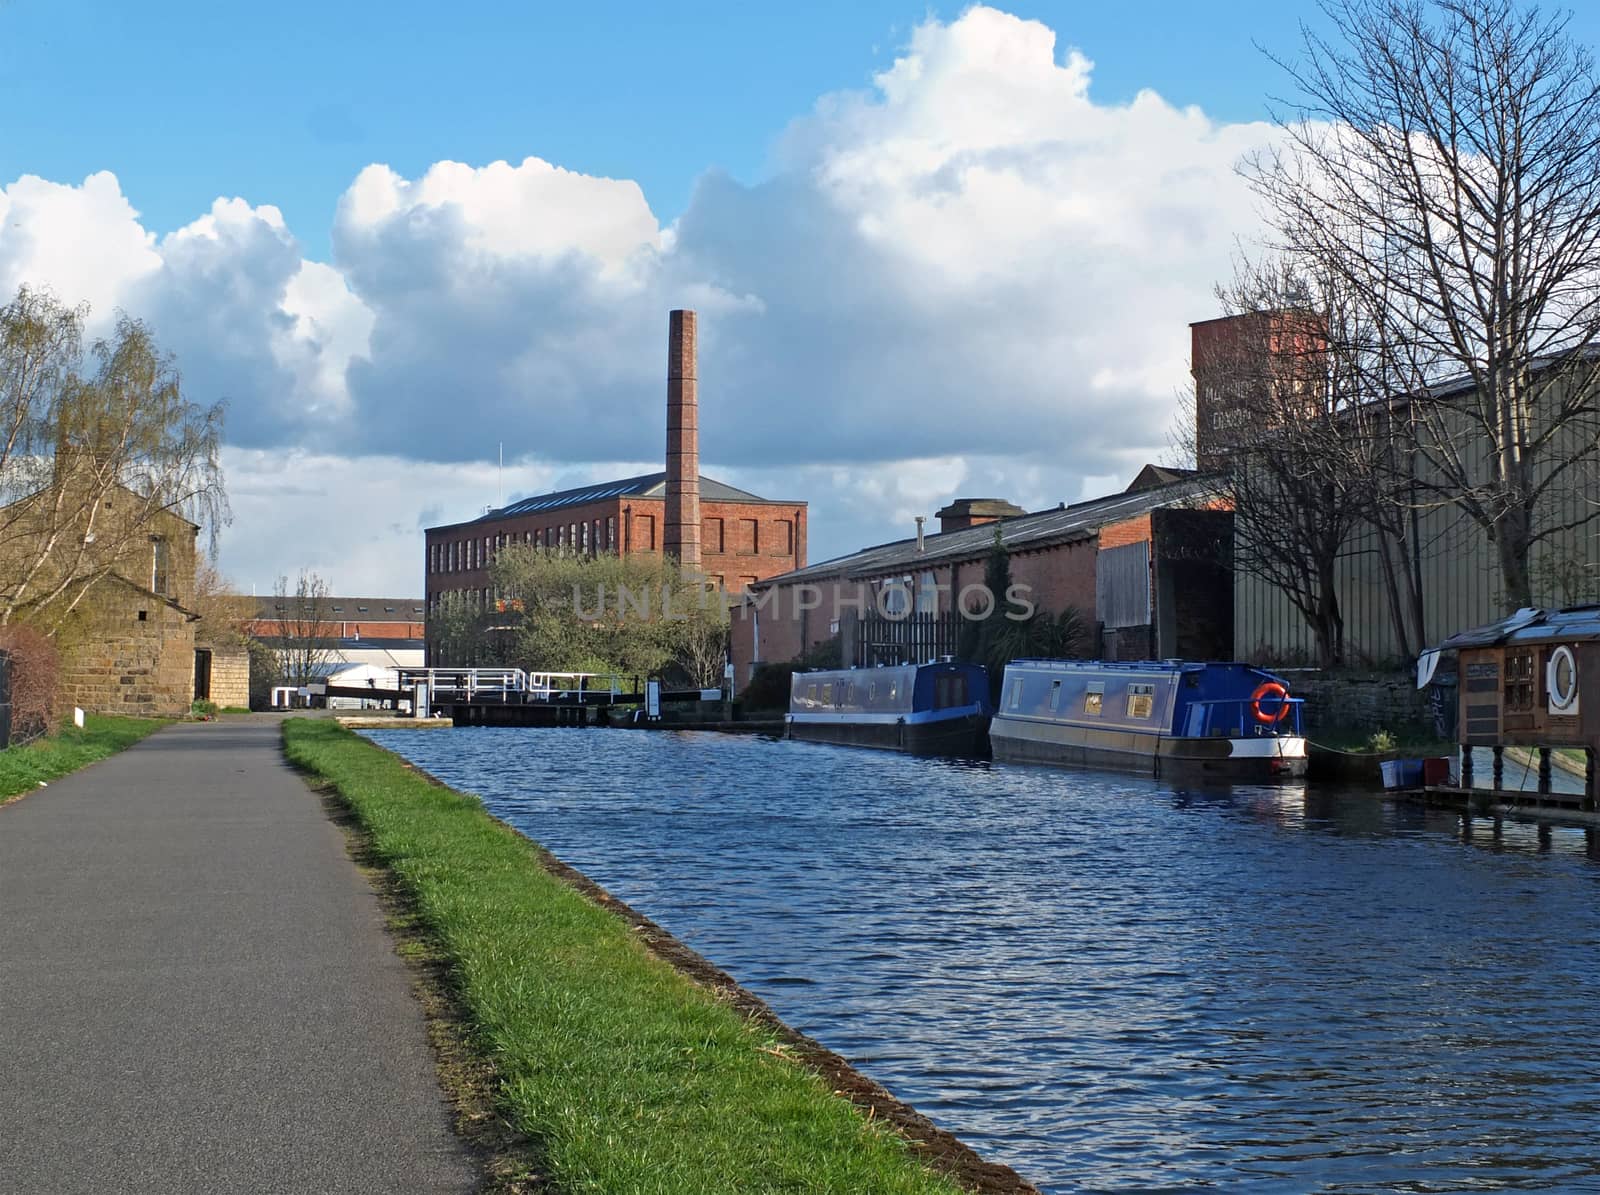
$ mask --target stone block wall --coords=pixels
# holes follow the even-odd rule
[[[151,599],[136,606],[132,601],[120,608],[110,607],[83,627],[62,648],[61,696],[65,706],[78,706],[90,712],[132,716],[178,716],[188,711],[194,689],[194,625],[181,613]]]
[[[1315,740],[1318,730],[1337,729],[1371,731],[1431,727],[1433,721],[1427,692],[1416,689],[1414,677],[1403,673],[1387,673],[1362,676],[1322,676],[1315,673],[1299,673],[1292,671],[1283,672],[1294,696],[1305,699],[1304,724],[1308,736]]]
[[[220,708],[248,708],[250,703],[250,681],[249,652],[243,647],[212,647],[210,700]]]

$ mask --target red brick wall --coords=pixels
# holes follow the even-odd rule
[[[746,607],[733,613],[731,658],[734,664],[736,685],[742,687],[749,679],[755,662],[790,662],[808,648],[832,638],[835,604],[848,615],[857,596],[871,600],[872,581],[812,580],[822,603],[815,609],[799,612],[795,585],[776,584],[760,593],[778,592],[760,608]],[[1093,538],[1031,551],[1013,552],[1010,561],[1013,585],[1029,586],[1025,599],[1054,614],[1072,604],[1090,624],[1095,621],[1097,544]],[[894,577],[933,571],[937,583],[950,586],[940,594],[941,610],[957,599],[963,586],[983,584],[986,557],[956,563],[934,565],[931,570],[914,567],[895,570]]]
[[[1091,538],[1036,551],[1014,553],[1010,559],[1013,584],[1031,586],[1028,600],[1054,614],[1069,605],[1076,607],[1088,623],[1095,621],[1096,599],[1096,569],[1097,545]],[[981,573],[973,579],[982,580]]]
[[[348,619],[327,618],[322,625],[326,634],[339,638],[396,639],[423,639],[426,625],[420,621],[369,620],[359,617]],[[255,619],[246,624],[246,632],[254,638],[275,638],[281,636],[285,628],[277,619]]]
[[[607,500],[554,510],[511,516],[498,521],[429,529],[426,534],[424,563],[427,596],[458,590],[488,589],[491,585],[488,569],[498,535],[511,536],[510,542],[525,543],[525,536],[565,528],[569,537],[572,525],[589,525],[589,551],[608,550],[606,519],[615,519],[615,549],[626,552],[661,551],[664,526],[664,499],[632,498]],[[724,525],[724,552],[702,551],[702,572],[721,581],[730,590],[805,566],[805,504],[727,502],[701,501],[702,519],[720,518]],[[484,554],[484,565],[447,571],[434,571],[434,549],[470,539],[476,540],[475,555]],[[756,523],[755,544],[751,543],[746,521]],[[599,543],[596,547],[594,523],[599,520]],[[491,540],[486,554],[483,548],[484,538]]]
[[[1107,549],[1148,541],[1152,538],[1151,515],[1147,514],[1124,522],[1108,525],[1100,529],[1099,538],[1099,547]]]

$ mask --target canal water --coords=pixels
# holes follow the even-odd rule
[[[377,731],[370,736],[464,791],[725,968],[798,1029],[819,1039],[990,1158],[1008,1163],[1047,1191],[1416,1192],[1507,1190],[1600,1191],[1600,1043],[1600,848],[1581,830],[1489,825],[1373,798],[1292,787],[1199,791],[1115,775],[912,758],[889,753],[711,734],[582,730]]]

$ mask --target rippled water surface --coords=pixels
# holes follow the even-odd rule
[[[946,1128],[1051,1191],[1348,1192],[1506,1190],[1600,1191],[1600,865],[1586,832],[1477,824],[1466,835],[1455,816],[1296,788],[1195,792],[1113,775],[918,759],[895,754],[708,734],[570,730],[465,729],[371,735],[457,787],[480,794],[491,809],[728,970],[796,1027],[830,1045]]]

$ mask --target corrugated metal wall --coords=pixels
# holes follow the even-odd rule
[[[1098,618],[1108,629],[1149,625],[1152,621],[1150,590],[1151,574],[1149,541],[1142,541],[1117,547],[1099,550],[1096,561],[1096,601]]]
[[[1434,644],[1457,631],[1492,621],[1505,613],[1497,552],[1477,524],[1452,504],[1417,512],[1426,644]],[[1338,584],[1345,629],[1348,662],[1391,664],[1401,658],[1375,529],[1358,532],[1339,566]],[[1316,662],[1315,640],[1299,611],[1277,589],[1261,579],[1235,571],[1235,648],[1242,657],[1288,664]],[[1537,604],[1559,607],[1596,596],[1596,569],[1600,564],[1600,521],[1557,534],[1536,547],[1533,565],[1534,597]],[[1594,480],[1600,461],[1598,454],[1593,466],[1574,471],[1551,491],[1554,495],[1541,512],[1541,524],[1551,526],[1578,522],[1595,511],[1600,495]],[[1551,454],[1564,457],[1584,430],[1574,426]]]

